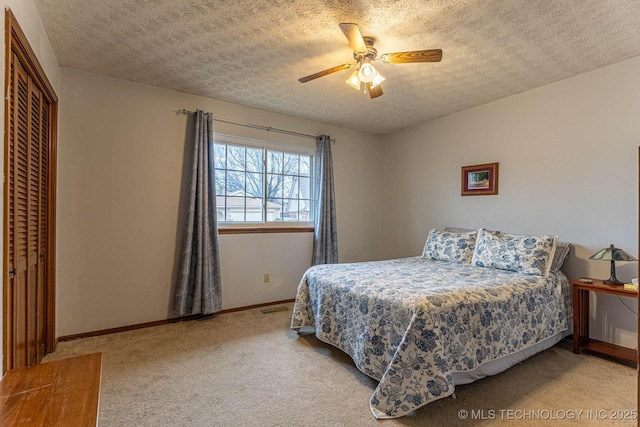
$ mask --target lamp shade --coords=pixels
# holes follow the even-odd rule
[[[623,250],[615,247],[612,243],[608,248],[605,248],[599,251],[590,257],[590,259],[599,260],[603,260],[610,261],[611,265],[611,274],[609,279],[604,281],[605,284],[612,284],[619,285],[623,283],[616,278],[615,269],[615,261],[637,261],[637,259]]]
[[[637,259],[623,250],[618,248],[615,248],[613,244],[612,244],[607,248],[602,249],[595,254],[590,257],[590,259],[599,260],[625,261],[637,261]]]
[[[385,80],[387,80],[378,72],[376,72],[371,82],[371,88],[374,88],[378,86]]]
[[[361,84],[361,82],[358,76],[358,72],[356,69],[351,75],[345,82],[346,83],[353,88],[357,90],[360,90]]]
[[[365,83],[371,82],[376,74],[376,70],[375,69],[372,65],[367,62],[364,62],[360,67],[358,74],[358,76],[361,81]]]

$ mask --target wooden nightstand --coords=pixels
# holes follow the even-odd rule
[[[594,283],[584,283],[577,280],[571,280],[570,282],[573,286],[573,309],[574,321],[573,344],[573,352],[578,354],[581,348],[597,353],[603,354],[631,362],[637,364],[637,354],[636,349],[632,349],[609,343],[589,338],[589,291],[629,297],[638,298],[638,291],[624,289],[623,285],[612,285],[604,284],[602,279],[590,279]]]

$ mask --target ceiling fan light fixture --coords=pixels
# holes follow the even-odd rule
[[[442,58],[442,49],[417,50],[391,53],[386,53],[379,56],[377,50],[374,46],[374,39],[370,37],[363,37],[356,23],[340,23],[339,27],[347,38],[349,45],[353,50],[353,58],[356,62],[339,65],[298,79],[301,84],[353,67],[358,67],[345,82],[356,90],[363,90],[365,96],[368,92],[372,99],[383,95],[381,84],[385,79],[371,64],[374,60],[388,64],[422,63],[427,62],[439,62]]]
[[[377,70],[372,80],[371,81],[371,88],[374,88],[378,86],[385,80],[386,80]]]
[[[359,80],[365,83],[371,82],[377,73],[376,69],[369,63],[365,61],[360,67],[358,73]]]
[[[351,74],[351,76],[344,82],[354,89],[359,91],[361,86],[361,81],[359,78],[358,73],[358,69]]]

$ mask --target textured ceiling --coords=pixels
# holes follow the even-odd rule
[[[60,64],[112,76],[314,120],[382,134],[491,101],[640,55],[640,0],[506,0],[316,1],[255,0],[223,1],[199,0],[35,0]],[[296,79],[333,66],[353,62],[352,51],[337,24],[344,22],[357,22],[363,35],[373,37],[379,53],[439,48],[443,50],[442,63],[375,64],[384,77],[384,96],[372,100],[343,83],[350,74],[348,69],[301,85]]]

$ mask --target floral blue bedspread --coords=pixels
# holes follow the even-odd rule
[[[375,418],[396,418],[435,400],[451,395],[455,391],[451,373],[472,370],[486,362],[516,352],[571,328],[571,294],[567,278],[561,273],[552,272],[546,277],[413,257],[395,260],[344,264],[316,265],[307,270],[299,285],[291,323],[293,330],[312,325],[319,339],[337,347],[351,356],[360,372],[380,381],[369,402]]]

